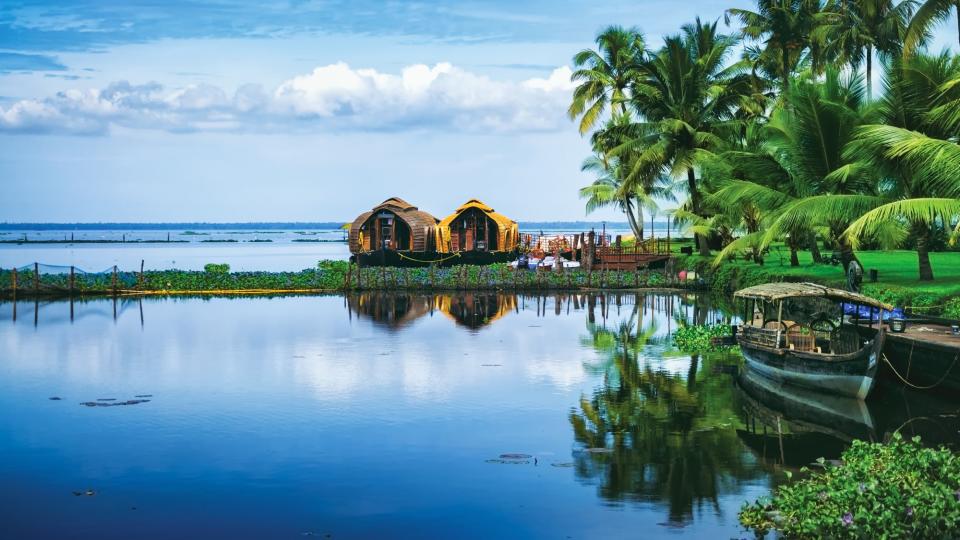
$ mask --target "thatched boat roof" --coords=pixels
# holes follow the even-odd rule
[[[443,219],[438,225],[442,228],[448,228],[455,219],[462,213],[471,208],[475,208],[481,211],[497,223],[501,230],[508,230],[517,227],[517,223],[513,220],[502,214],[495,212],[493,208],[478,199],[470,199],[462,205],[452,214]]]
[[[419,209],[415,206],[398,197],[391,197],[370,210],[359,215],[350,226],[349,240],[350,252],[355,253],[362,252],[364,248],[360,243],[360,229],[373,216],[383,210],[392,212],[400,219],[404,221],[411,230],[413,239],[411,247],[413,251],[425,251],[427,244],[427,236],[435,234],[435,228],[438,220],[432,215]]]
[[[735,292],[733,297],[754,299],[772,302],[795,297],[817,297],[859,304],[885,310],[892,310],[893,306],[864,295],[843,290],[827,287],[813,283],[806,282],[804,283],[770,283],[746,288]]]

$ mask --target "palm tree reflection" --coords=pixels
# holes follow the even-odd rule
[[[572,409],[569,417],[577,447],[574,453],[577,476],[584,482],[597,484],[600,496],[611,502],[666,502],[671,524],[682,524],[692,519],[694,508],[707,504],[719,513],[718,497],[722,492],[734,490],[743,480],[760,477],[763,472],[744,450],[736,435],[737,415],[732,408],[732,384],[728,376],[697,377],[720,366],[723,358],[689,355],[689,369],[684,373],[673,373],[660,368],[661,362],[646,355],[663,352],[669,336],[657,335],[656,318],[637,318],[637,307],[627,319],[608,327],[587,321],[588,334],[582,341],[600,353],[601,361],[587,365],[587,369],[603,376],[603,384],[589,397],[583,396],[578,407]]]

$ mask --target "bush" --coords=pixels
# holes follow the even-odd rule
[[[734,346],[726,345],[714,345],[713,338],[731,337],[731,330],[729,325],[717,324],[708,324],[706,325],[686,325],[678,327],[673,334],[673,339],[674,345],[682,351],[687,352],[701,352],[727,350],[734,348]]]
[[[774,529],[788,538],[956,538],[960,532],[960,458],[947,448],[934,449],[922,447],[918,437],[906,442],[896,433],[889,444],[855,442],[842,454],[842,465],[831,465],[822,459],[818,460],[824,469],[806,478],[780,487],[774,496],[745,504],[739,514],[741,524],[761,535]]]
[[[204,271],[208,273],[215,274],[226,274],[230,272],[230,268],[229,264],[223,264],[209,263],[204,266]]]

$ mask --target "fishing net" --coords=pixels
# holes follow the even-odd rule
[[[70,266],[35,263],[11,269],[0,270],[0,290],[29,290],[43,292],[66,291],[81,291],[87,289],[102,289],[109,288],[124,289],[131,288],[138,283],[138,272],[122,271],[115,267],[111,267],[97,271],[92,271]]]

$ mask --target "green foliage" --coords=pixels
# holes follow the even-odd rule
[[[781,486],[772,497],[745,504],[739,515],[741,524],[762,534],[774,529],[789,538],[954,538],[960,530],[960,456],[945,448],[936,449],[924,448],[917,437],[908,442],[895,433],[892,442],[885,444],[856,441],[842,454],[842,465],[835,466],[821,459],[822,471],[812,473],[809,477]]]
[[[515,270],[507,264],[496,264],[483,266],[465,265],[443,268],[363,267],[358,278],[357,268],[344,261],[325,261],[319,262],[316,268],[295,272],[230,272],[227,264],[208,264],[203,271],[187,271],[175,270],[117,273],[117,288],[121,290],[190,292],[194,291],[311,290],[329,291],[350,289],[379,290],[528,290],[626,289],[669,286],[684,287],[685,283],[674,283],[660,271],[643,270],[635,272],[601,271],[587,272],[577,269],[554,272]],[[111,292],[113,288],[112,274],[76,274],[73,292],[94,294]],[[68,274],[41,274],[39,294],[53,296],[70,292]],[[33,294],[33,272],[22,271],[17,276],[19,294]],[[12,272],[0,270],[0,294],[12,292]]]
[[[225,274],[230,272],[230,268],[229,264],[223,264],[209,263],[204,266],[204,271],[208,273],[215,274]]]
[[[696,353],[700,352],[733,350],[736,346],[714,344],[714,338],[722,338],[731,336],[731,329],[729,325],[717,324],[705,324],[701,325],[682,325],[673,332],[673,343],[680,351]]]

